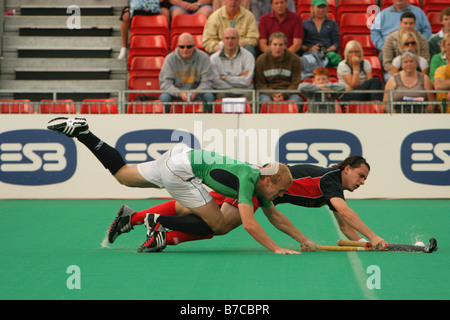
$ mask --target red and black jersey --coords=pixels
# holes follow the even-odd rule
[[[325,168],[313,165],[300,164],[289,167],[294,180],[292,184],[282,197],[279,197],[273,201],[274,205],[282,203],[288,203],[300,206],[309,207],[320,207],[327,204],[331,210],[335,211],[329,200],[334,197],[345,199],[343,191],[341,176],[341,170],[337,168]]]

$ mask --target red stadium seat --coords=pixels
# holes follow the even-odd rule
[[[85,114],[118,114],[117,104],[115,99],[111,99],[108,98],[104,99],[85,99],[82,101],[81,106],[80,113]]]
[[[55,100],[57,101],[44,99],[45,100],[41,100],[41,103],[38,112],[43,114],[54,113],[60,113],[75,114],[76,112],[76,107],[73,100],[71,99]]]
[[[207,19],[205,15],[199,14],[186,15],[184,14],[182,15],[178,15],[172,18],[170,36],[170,43],[172,43],[172,38],[177,35],[187,32],[193,34],[203,34],[203,30]]]
[[[207,52],[206,51],[202,44],[203,36],[202,34],[195,34],[191,36],[193,36],[195,45],[196,47],[197,48],[205,52]],[[172,37],[170,50],[173,51],[176,49],[179,36],[180,35],[174,35],[176,36]]]
[[[340,25],[340,23],[342,14],[345,13],[367,13],[368,8],[373,5],[373,6],[377,5],[375,0],[357,0],[359,1],[351,0],[339,0],[339,4],[337,8],[336,17],[337,20]]]
[[[372,68],[372,74],[374,77],[378,77],[381,81],[383,84],[384,80],[382,67],[378,56],[364,56],[364,59],[368,60],[371,64]]]
[[[436,33],[440,31],[441,30],[443,26],[441,21],[440,20],[440,12],[436,11],[430,11],[427,13],[427,17],[430,23],[432,31],[432,33]],[[449,6],[450,8],[450,3]]]
[[[286,103],[278,103],[280,104],[274,103],[268,103],[268,102],[261,104],[260,113],[298,113],[298,105],[294,102],[296,101],[283,101]]]
[[[27,114],[32,113],[34,112],[33,107],[30,100],[28,99],[7,99],[3,100],[0,100],[0,113],[5,114]]]
[[[222,99],[217,99],[215,104],[214,105],[214,113],[220,113],[224,112],[222,110],[223,104],[221,103],[222,101]],[[245,107],[245,113],[252,113],[252,108],[251,104],[247,103]],[[242,113],[240,112],[232,112],[235,113]]]
[[[164,113],[164,108],[162,103],[158,100],[154,100],[153,103],[139,102],[141,103],[135,104],[128,104],[127,109],[127,114],[137,114],[158,113]]]
[[[350,104],[348,107],[348,112],[351,113],[384,113],[383,105],[381,104],[374,104],[368,103],[366,104]]]
[[[343,35],[348,34],[370,34],[369,26],[373,21],[373,17],[372,13],[343,13],[341,17],[341,22],[339,27],[341,38],[342,40]]]
[[[450,2],[447,0],[423,0],[423,6],[422,8],[425,13],[432,12],[439,12],[446,8],[446,7],[450,7]]]
[[[170,113],[204,113],[203,103],[204,102],[201,101],[197,102],[191,102],[191,104],[172,104],[170,109]]]
[[[128,86],[128,90],[160,90],[160,85],[158,77],[143,76],[137,75],[133,75],[129,77]],[[130,101],[134,101],[137,96],[145,94],[151,96],[158,97],[162,94],[159,92],[149,92],[147,93],[129,93],[129,97]]]
[[[133,58],[136,56],[161,56],[165,57],[168,53],[168,45],[164,36],[160,35],[135,35],[130,38],[130,44],[128,62],[128,66],[130,66]]]
[[[158,77],[163,64],[165,58],[161,56],[135,56],[131,62],[130,69],[129,73],[130,77],[136,75],[154,77]]]
[[[374,45],[371,40],[371,36],[368,34],[347,34],[342,36],[341,47],[341,52],[342,56],[344,55],[344,51],[347,43],[352,40],[356,40],[357,41],[361,44],[364,54],[365,55],[378,55],[378,51]]]
[[[163,15],[135,15],[131,21],[130,36],[133,35],[164,35],[166,38],[166,42],[169,43],[169,26],[166,17]]]

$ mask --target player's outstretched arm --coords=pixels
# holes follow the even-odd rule
[[[289,236],[300,243],[302,251],[315,251],[315,246],[314,242],[308,239],[299,229],[295,227],[287,217],[276,209],[274,205],[270,207],[266,208],[262,207],[264,213],[268,219],[275,227]]]
[[[368,239],[375,246],[382,248],[386,247],[386,242],[380,237],[375,234],[361,219],[356,212],[349,207],[344,199],[337,197],[329,199],[331,203],[336,210],[341,219],[346,223]]]
[[[254,212],[252,206],[246,203],[239,203],[238,207],[242,222],[245,229],[256,241],[273,252],[279,254],[300,254],[300,252],[283,248],[277,245],[267,234],[261,226],[254,217]]]

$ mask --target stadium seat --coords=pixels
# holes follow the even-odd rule
[[[223,113],[222,109],[223,105],[221,102],[222,102],[222,99],[217,99],[215,104],[214,105],[214,113]],[[252,108],[251,104],[247,103],[245,107],[245,113],[252,113]],[[234,113],[239,113],[237,112],[231,112]]]
[[[381,81],[383,83],[384,81],[383,72],[380,60],[379,59],[378,55],[376,56],[364,56],[364,59],[368,60],[371,64],[372,68],[372,74],[374,77],[378,77]]]
[[[344,56],[344,52],[346,45],[349,41],[354,40],[358,41],[361,45],[364,53],[364,55],[378,55],[378,51],[372,42],[370,34],[346,34],[342,36],[341,47],[341,55]]]
[[[3,99],[5,100],[0,100],[0,113],[5,114],[30,114],[34,112],[33,107],[30,100],[28,99]]]
[[[442,28],[443,27],[441,22],[440,19],[440,12],[436,11],[430,11],[426,14],[431,26],[432,32],[433,34],[439,32]],[[450,8],[450,4],[449,2],[449,6]]]
[[[153,103],[139,102],[141,103],[135,104],[128,104],[127,107],[127,114],[137,114],[158,113],[164,113],[164,108],[162,103],[158,100],[154,100]]]
[[[450,6],[450,2],[447,0],[423,0],[423,6],[422,8],[425,13],[432,12],[439,12],[446,8]]]
[[[377,5],[375,0],[357,0],[359,1],[351,0],[339,0],[339,4],[337,8],[336,15],[336,20],[340,24],[342,14],[345,13],[366,13],[369,7],[373,5],[373,6]]]
[[[205,52],[207,52],[206,51],[202,44],[203,36],[202,34],[195,34],[191,36],[193,36],[195,45],[196,47],[197,48]],[[172,37],[170,51],[174,51],[176,49],[179,36],[180,35],[174,35],[176,36]]]
[[[107,99],[85,99],[82,101],[81,106],[80,113],[85,114],[118,114],[117,104],[115,99],[105,98]]]
[[[204,102],[201,101],[197,102],[193,102],[190,104],[172,104],[170,109],[170,113],[204,113],[203,103]]]
[[[165,58],[161,56],[135,56],[131,62],[130,66],[129,77],[137,75],[143,76],[158,77],[163,64]]]
[[[56,101],[48,99],[42,99],[41,102],[38,112],[42,114],[57,113],[75,114],[76,112],[76,106],[73,100],[71,99],[56,100]]]
[[[368,103],[366,104],[349,104],[348,106],[348,110],[346,107],[346,112],[351,113],[384,113],[383,105],[381,104],[376,104]]]
[[[312,0],[298,0],[297,3],[297,13],[301,14],[306,12],[310,13],[311,5]],[[327,0],[328,6],[328,12],[331,13],[335,16],[336,14],[336,4],[335,0]]]
[[[159,78],[155,76],[152,77],[148,76],[133,75],[129,77],[128,86],[128,90],[160,90]],[[134,101],[137,96],[145,94],[150,96],[159,97],[161,94],[161,92],[149,92],[147,93],[129,93],[129,97],[130,101]]]
[[[280,104],[274,103],[262,103],[260,109],[260,113],[298,113],[298,105],[294,102],[296,101],[283,101],[286,103],[278,103]]]
[[[168,53],[168,44],[164,36],[160,35],[135,35],[130,38],[130,44],[128,62],[128,67],[130,67],[132,60],[135,56],[161,56],[165,57]]]
[[[382,0],[382,3],[381,10],[383,10],[388,7],[393,5],[393,0]],[[418,0],[408,0],[408,3],[415,6],[420,7],[420,1]],[[425,1],[427,0],[423,0]],[[446,1],[448,0],[444,0]]]
[[[193,14],[191,15],[185,14],[181,15],[178,15],[172,18],[170,36],[170,43],[172,43],[172,38],[177,35],[187,32],[193,34],[203,34],[203,30],[207,19],[205,15],[199,14]]]
[[[342,42],[344,35],[348,35],[363,34],[370,35],[370,31],[369,27],[373,21],[373,15],[370,13],[343,13],[341,17],[341,22],[339,27],[340,33],[340,41]]]
[[[135,35],[164,35],[166,38],[166,42],[169,43],[169,26],[166,17],[163,15],[135,15],[131,21],[130,36]]]

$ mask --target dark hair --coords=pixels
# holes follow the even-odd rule
[[[401,21],[405,18],[413,18],[414,20],[415,21],[416,21],[416,17],[414,13],[410,11],[406,11],[408,12],[403,13],[401,16],[400,22]]]
[[[366,159],[360,156],[350,156],[346,158],[346,159],[339,163],[333,166],[334,167],[336,167],[342,170],[348,165],[349,165],[353,168],[357,168],[364,164],[366,165],[369,171],[370,171],[370,166],[367,162]]]

